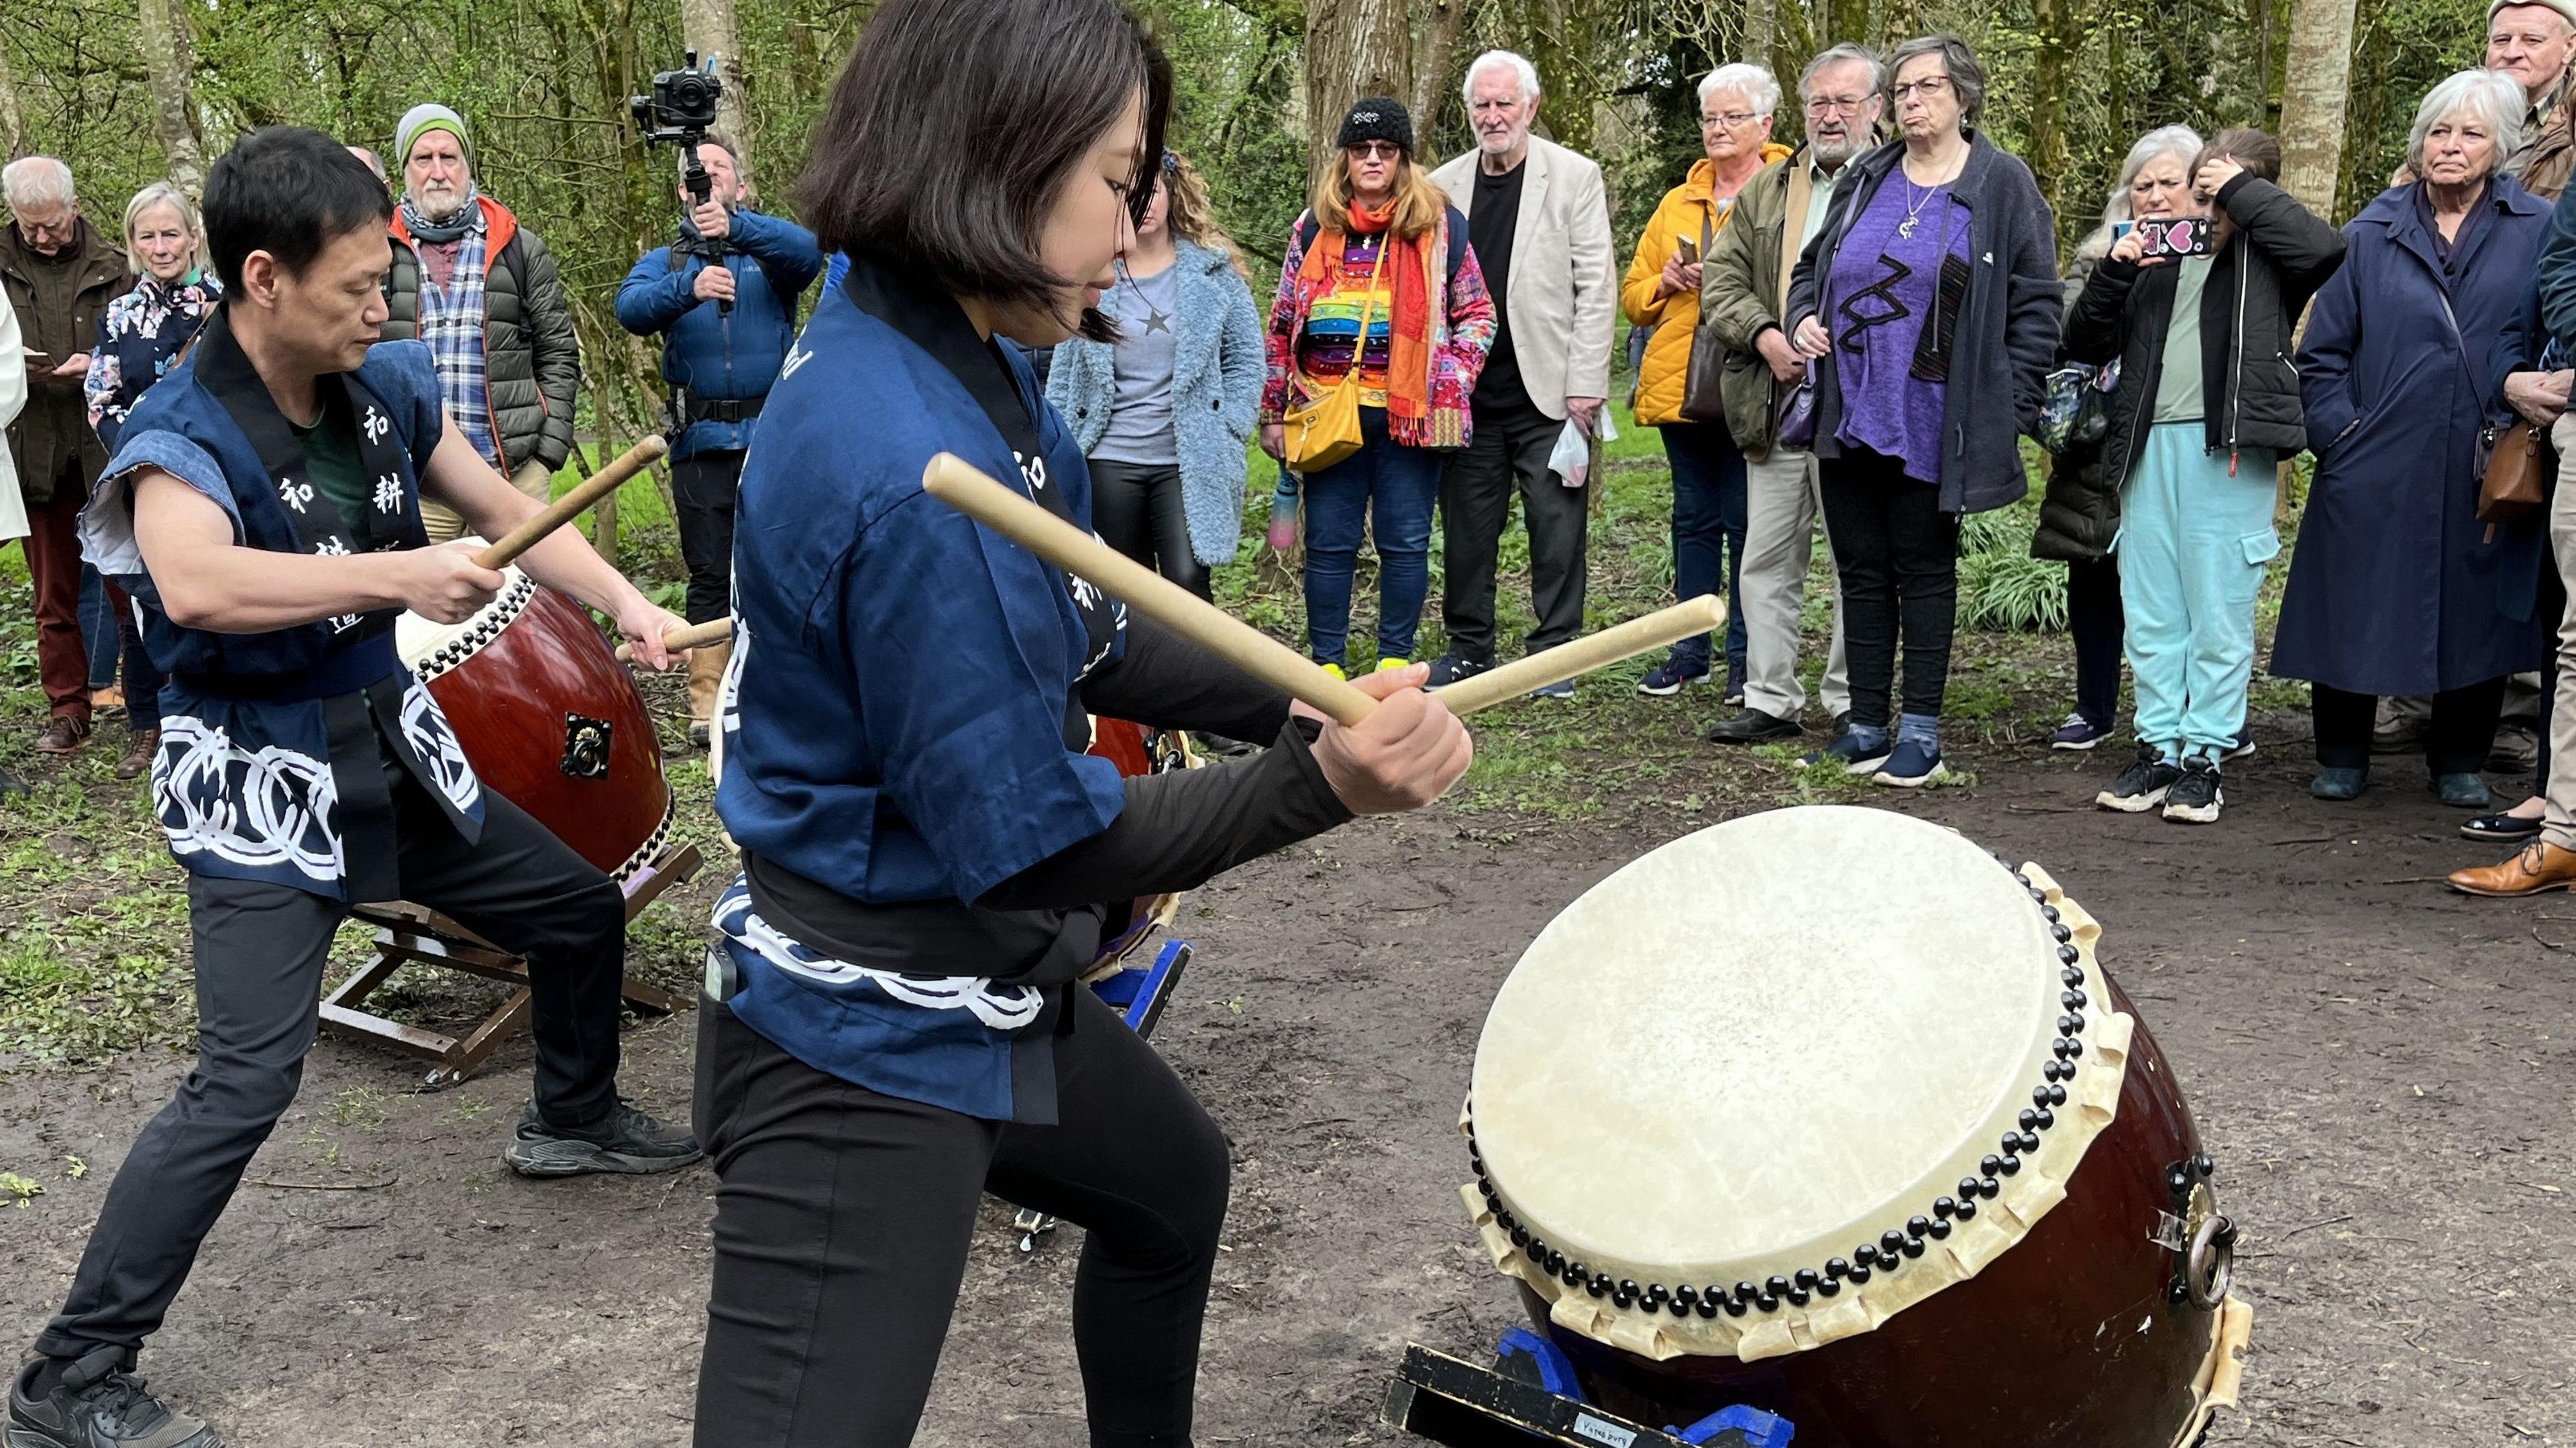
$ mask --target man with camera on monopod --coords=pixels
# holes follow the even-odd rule
[[[779,375],[795,336],[798,298],[824,266],[816,238],[802,226],[752,210],[732,142],[712,132],[694,146],[710,184],[704,201],[691,196],[688,147],[680,150],[680,241],[645,254],[621,284],[615,308],[621,324],[636,335],[664,334],[663,376],[673,390],[672,492],[688,584],[685,615],[694,624],[727,616],[736,487],[765,396]],[[689,688],[692,743],[705,746],[730,644],[693,650]]]

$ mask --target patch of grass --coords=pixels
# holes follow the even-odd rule
[[[13,1172],[0,1171],[0,1203],[22,1210],[27,1208],[35,1197],[45,1194],[46,1188],[42,1183]]]

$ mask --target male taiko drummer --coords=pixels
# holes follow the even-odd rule
[[[410,342],[371,347],[385,314],[388,196],[364,164],[319,132],[283,127],[253,132],[214,165],[204,193],[205,237],[227,295],[188,358],[140,403],[81,526],[86,556],[134,597],[146,646],[169,675],[153,805],[189,880],[201,1054],[175,1099],[145,1127],[112,1185],[64,1307],[12,1384],[5,1437],[10,1448],[217,1448],[217,1431],[159,1404],[131,1372],[255,1152],[296,1093],[333,931],[353,903],[401,898],[437,908],[531,964],[536,1088],[504,1157],[526,1175],[670,1171],[699,1157],[695,1139],[621,1102],[616,1086],[625,910],[618,887],[522,811],[481,788],[437,705],[396,654],[393,620],[402,608],[457,624],[493,601],[504,577],[473,562],[475,544],[427,547],[419,510],[424,490],[494,538],[539,510],[478,456],[443,416],[431,350]],[[570,529],[561,529],[521,555],[527,573],[611,616],[647,664],[668,666],[662,636],[681,621],[650,603]]]

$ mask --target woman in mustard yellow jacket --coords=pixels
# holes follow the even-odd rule
[[[1694,163],[1684,181],[1665,195],[1644,231],[1622,286],[1622,309],[1633,326],[1653,328],[1639,372],[1635,411],[1638,423],[1658,428],[1671,463],[1675,594],[1684,599],[1726,590],[1729,601],[1726,702],[1741,703],[1746,643],[1740,611],[1734,608],[1734,579],[1744,541],[1747,509],[1746,465],[1723,420],[1690,421],[1681,414],[1693,334],[1699,319],[1701,265],[1708,239],[1727,224],[1735,196],[1762,169],[1791,151],[1769,141],[1782,88],[1767,69],[1739,62],[1716,68],[1697,87],[1705,158]],[[1712,677],[1711,639],[1706,634],[1682,641],[1639,684],[1643,694],[1666,697]]]

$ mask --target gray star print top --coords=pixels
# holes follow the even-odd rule
[[[1120,284],[1102,301],[1102,309],[1118,321],[1122,336],[1115,350],[1116,396],[1107,431],[1089,455],[1095,460],[1154,466],[1178,466],[1171,406],[1175,369],[1178,296],[1178,266],[1168,266],[1158,273],[1141,277],[1128,275],[1122,267]]]

